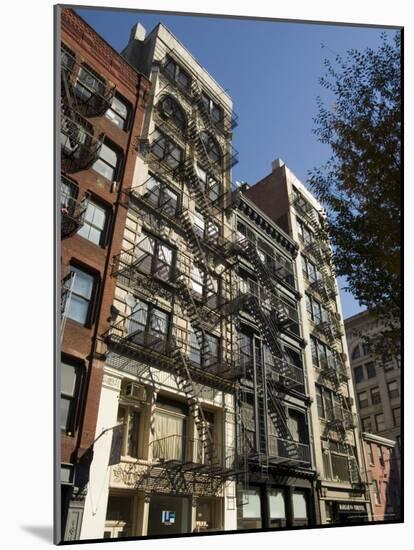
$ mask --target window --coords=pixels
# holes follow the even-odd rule
[[[63,43],[61,45],[61,67],[70,71],[72,70],[76,62],[75,55],[75,53],[67,46]]]
[[[168,95],[164,95],[160,100],[158,106],[159,111],[162,117],[169,121],[177,128],[182,132],[184,132],[186,125],[186,116],[184,111],[177,101],[172,97]]]
[[[159,209],[167,215],[173,216],[177,213],[178,207],[178,194],[170,189],[164,182],[162,182],[153,176],[152,176],[145,182],[145,187],[144,198],[148,200],[153,206]]]
[[[294,490],[292,497],[293,503],[292,501],[293,507],[293,522],[295,526],[300,525],[307,525],[308,523],[307,500],[305,491]]]
[[[362,355],[368,355],[370,352],[370,345],[364,342],[363,344],[362,342]]]
[[[274,489],[268,491],[269,510],[270,522],[270,527],[286,527],[286,520],[285,497],[283,489]]]
[[[60,408],[61,412],[60,416],[61,430],[70,433],[74,428],[75,417],[78,391],[78,381],[79,375],[78,373],[79,367],[63,362],[61,364],[61,406]]]
[[[355,383],[359,383],[364,380],[364,375],[363,368],[362,366],[358,366],[353,369],[354,376],[355,380]]]
[[[139,454],[138,446],[139,442],[140,420],[140,411],[131,406],[120,406],[118,410],[118,422],[122,422],[124,425],[122,452],[123,455],[129,456],[134,458],[138,458]]]
[[[392,409],[393,420],[394,422],[394,426],[399,426],[400,424],[401,415],[401,411],[400,407],[397,407]]]
[[[220,342],[219,338],[208,333],[203,333],[199,330],[193,328],[190,337],[190,361],[200,367],[207,367],[215,365],[220,362]]]
[[[397,381],[391,381],[387,383],[388,392],[390,399],[391,399],[399,397],[399,393]]]
[[[103,245],[105,240],[105,232],[107,224],[107,209],[89,200],[88,202],[83,224],[78,231],[78,235],[83,237],[98,245]]]
[[[385,430],[385,424],[383,412],[379,414],[375,415],[375,420],[377,433]]]
[[[191,78],[189,74],[170,57],[168,56],[164,66],[164,70],[171,79],[175,80],[178,85],[185,90],[189,91],[191,83]]]
[[[114,182],[117,175],[117,171],[119,160],[119,154],[112,148],[108,144],[103,143],[100,149],[99,158],[95,162],[92,167],[94,170],[109,180]]]
[[[379,488],[377,480],[374,480],[373,483],[374,501],[375,506],[376,505],[380,505],[381,504],[381,500]]]
[[[144,232],[142,232],[143,237],[136,248],[137,268],[146,273],[150,273],[160,279],[167,281],[170,279],[173,263],[174,252],[173,248],[169,246],[162,241]]]
[[[153,458],[171,459],[183,461],[185,454],[185,436],[187,409],[185,405],[181,405],[181,403],[176,403],[166,399],[158,398],[157,407],[154,416],[154,429],[153,454]]]
[[[243,529],[259,529],[262,527],[261,512],[261,508],[260,489],[250,489],[248,490],[243,490],[241,496],[241,506],[238,507],[239,513],[241,517],[238,518],[238,528]]]
[[[366,368],[367,376],[368,379],[373,378],[376,376],[376,371],[375,364],[372,362],[365,364]]]
[[[317,340],[312,336],[310,336],[311,349],[312,359],[313,365],[319,367],[318,353],[317,348]]]
[[[372,426],[371,417],[366,417],[361,419],[363,431],[367,432],[371,432],[372,430]]]
[[[183,149],[176,144],[173,140],[157,129],[154,132],[154,139],[152,143],[151,150],[154,155],[162,161],[172,168],[176,168],[178,166],[182,163],[184,154]]]
[[[214,178],[206,173],[207,172],[198,165],[197,164],[196,168],[200,185],[204,192],[209,198],[213,202],[217,200],[220,196],[220,185],[218,181]]]
[[[367,407],[369,403],[368,402],[368,396],[366,391],[365,391],[358,393],[358,399],[359,407],[362,408]]]
[[[374,465],[374,456],[373,452],[372,445],[371,443],[367,443],[367,452],[369,463],[370,465]]]
[[[128,334],[130,338],[138,343],[146,342],[149,346],[151,343],[164,342],[167,338],[169,328],[170,318],[169,314],[151,304],[145,302],[138,299],[129,318],[128,329]],[[148,335],[155,338],[147,338]]]
[[[70,271],[75,273],[75,278],[73,284],[73,289],[67,309],[67,316],[68,318],[83,324],[87,324],[89,321],[91,311],[92,300],[95,283],[95,277],[76,267],[70,265]]]
[[[223,122],[223,109],[216,103],[204,92],[202,92],[201,97],[202,103],[207,111],[210,115],[214,123],[219,124]]]
[[[351,360],[355,360],[359,358],[361,355],[361,353],[360,348],[359,343],[354,349],[351,355]]]
[[[208,274],[205,270],[201,269],[194,265],[193,264],[190,276],[190,281],[191,287],[198,299],[204,299],[211,308],[218,305],[218,279]]]
[[[377,387],[370,389],[371,397],[371,401],[372,405],[380,404],[381,402],[381,398],[380,391],[378,387]]]
[[[383,466],[385,465],[383,450],[382,446],[381,445],[377,445],[377,447],[379,463]]]
[[[302,221],[297,218],[296,218],[298,230],[299,237],[302,242],[306,245],[307,245],[313,242],[313,237],[312,233],[309,229]]]
[[[127,104],[125,100],[120,98],[120,96],[114,96],[111,105],[108,109],[105,114],[106,118],[112,121],[115,125],[124,130],[127,129],[128,122],[130,109],[129,105]]]
[[[325,416],[324,404],[323,402],[322,389],[320,386],[316,385],[316,396],[318,415],[319,417],[324,418]]]
[[[214,223],[209,220],[206,221],[202,213],[197,209],[193,214],[193,230],[197,237],[201,239],[211,240],[216,239],[219,235],[219,229],[218,225]]]
[[[220,148],[216,140],[206,132],[202,131],[200,134],[200,138],[203,145],[206,153],[209,159],[214,163],[219,163],[222,157]]]
[[[75,90],[76,94],[81,100],[89,105],[94,105],[92,104],[99,99],[93,96],[101,96],[104,94],[106,85],[104,79],[95,71],[90,67],[84,64],[80,69],[77,81],[75,85]]]
[[[306,444],[308,443],[308,431],[307,426],[306,419],[305,415],[298,411],[293,409],[289,409],[288,414],[287,422],[290,433],[294,441]]]

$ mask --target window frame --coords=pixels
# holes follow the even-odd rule
[[[69,306],[66,314],[66,318],[80,325],[90,328],[94,322],[96,302],[100,284],[100,277],[93,272],[83,268],[83,266],[76,264],[69,264],[69,272],[73,271],[77,274],[78,270],[92,279],[92,285],[91,290],[90,297],[87,299],[80,294],[76,293],[74,289],[76,284],[76,276],[74,287],[71,294],[71,298]],[[83,322],[73,318],[69,316],[72,300],[73,295],[77,296],[88,302],[88,306],[87,311],[85,318]]]
[[[352,368],[355,381],[355,384],[358,384],[365,380],[365,377],[363,367],[362,365],[358,366]],[[358,375],[357,377],[356,372],[361,373],[361,376]]]
[[[383,413],[377,413],[379,414],[375,414],[375,424],[376,430],[377,432],[381,432],[385,430],[386,428],[385,420],[384,415]],[[382,417],[382,420],[381,425],[384,427],[380,428],[379,425],[378,417]]]
[[[117,93],[115,93],[112,99],[111,105],[105,113],[105,117],[113,124],[118,128],[126,132],[130,129],[132,108],[129,102],[124,97]],[[119,101],[126,109],[126,114],[125,118],[113,108],[113,104],[114,100]],[[115,118],[118,117],[123,121],[123,125],[119,126],[108,114],[109,111],[111,111],[115,114]]]
[[[109,182],[113,183],[121,179],[121,168],[123,157],[121,150],[114,144],[110,141],[104,140],[100,149],[98,157],[91,167],[99,176],[103,177]],[[100,156],[105,147],[115,154],[116,158],[116,162],[114,166]],[[100,162],[103,163],[105,166],[110,168],[113,172],[112,179],[107,177],[108,176],[96,169],[96,165]]]
[[[357,395],[359,408],[365,408],[369,406],[369,402],[367,389],[363,391],[359,392]],[[364,396],[364,399],[361,398],[361,396]]]
[[[372,430],[372,420],[371,416],[366,416],[368,417],[361,417],[361,422],[363,431],[370,433]],[[369,421],[369,425],[367,428],[366,424],[366,421]]]
[[[221,337],[213,334],[209,332],[205,331],[205,337],[201,332],[201,336],[203,341],[201,348],[199,345],[195,330],[192,325],[189,337],[189,355],[191,363],[197,365],[198,368],[205,369],[222,363],[222,344]],[[203,338],[211,338],[215,340],[217,347],[217,353],[212,362],[207,362],[202,352],[202,348],[206,346],[206,342]],[[200,361],[196,361],[192,359],[192,353],[199,355]],[[193,343],[196,342],[196,345]]]
[[[392,381],[387,381],[387,389],[388,395],[390,399],[395,399],[401,396],[399,391],[398,384],[397,380],[390,380]],[[391,384],[392,385],[395,385],[395,389],[390,389]]]
[[[137,246],[145,239],[148,239],[152,243],[153,251],[147,250],[141,246],[138,247],[144,258],[142,261],[137,257],[138,263],[137,268],[141,272],[156,278],[164,282],[169,282],[173,279],[175,270],[176,260],[176,249],[168,242],[163,240],[149,232],[142,230],[140,236],[142,237]],[[171,252],[171,264],[166,263],[160,259],[160,253],[163,247]],[[142,268],[142,264],[145,262],[145,254],[148,254],[150,266],[149,270]],[[160,270],[165,269],[168,265],[168,276],[164,277],[160,276]],[[159,267],[158,264],[162,264],[162,267]]]
[[[95,197],[89,197],[88,199],[87,206],[84,217],[82,226],[78,229],[77,234],[81,237],[98,246],[104,248],[108,243],[109,232],[111,220],[112,218],[111,213],[112,215],[111,209],[106,205],[99,201],[95,200]],[[88,222],[87,217],[88,213],[88,209],[90,205],[92,205],[97,208],[103,210],[104,214],[104,223],[102,229],[100,229],[93,224]],[[100,235],[98,243],[94,241],[86,236],[81,234],[86,225],[96,230],[100,231]]]
[[[169,94],[162,94],[157,104],[157,109],[160,116],[165,119],[173,125],[181,134],[185,133],[188,123],[188,118],[186,113],[184,109],[178,101],[174,97]],[[172,105],[171,109],[172,113],[168,113],[164,105],[168,100]],[[181,121],[177,121],[176,113],[180,113]]]
[[[372,405],[376,405],[381,404],[381,396],[380,389],[377,385],[376,387],[370,388],[370,393],[371,403]]]
[[[70,358],[63,356],[60,361],[61,369],[63,364],[74,368],[75,376],[74,386],[72,396],[62,391],[62,383],[60,390],[60,400],[64,399],[70,401],[67,420],[65,429],[61,425],[60,428],[61,433],[65,433],[66,435],[73,436],[78,426],[79,422],[83,382],[84,370],[82,366],[79,362],[75,361]]]
[[[185,91],[189,92],[191,88],[192,78],[191,74],[187,71],[169,55],[167,55],[164,64],[164,70],[169,77],[176,82],[179,87]],[[181,80],[183,74],[188,80],[187,86],[186,84],[185,86]],[[171,72],[168,68],[167,69],[168,65],[172,65],[174,69]]]

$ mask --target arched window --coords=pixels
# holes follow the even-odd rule
[[[169,95],[164,95],[160,100],[158,105],[159,111],[162,117],[169,120],[171,122],[182,132],[184,132],[186,125],[186,116],[184,111],[177,101]]]
[[[351,356],[351,359],[354,360],[358,359],[361,355],[361,353],[360,348],[359,343],[354,349]]]
[[[202,131],[200,134],[200,138],[204,146],[206,153],[211,161],[216,163],[220,163],[222,155],[221,156],[221,151],[220,147],[215,139],[206,132]]]

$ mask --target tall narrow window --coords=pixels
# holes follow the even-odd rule
[[[399,397],[399,393],[397,381],[391,381],[387,383],[389,397],[392,399],[398,397]]]
[[[94,163],[92,168],[97,172],[109,180],[114,181],[117,175],[117,169],[119,160],[119,156],[117,152],[112,148],[108,145],[104,143],[100,149],[99,157]]]
[[[78,367],[64,362],[61,362],[61,413],[60,418],[61,426],[61,430],[68,432],[73,430],[74,426],[74,418],[76,407],[78,372]]]
[[[95,277],[76,267],[71,266],[70,271],[75,273],[75,279],[73,285],[73,291],[71,295],[67,313],[68,318],[83,324],[86,324],[89,320],[95,281]]]
[[[111,107],[106,111],[105,116],[115,124],[115,125],[124,130],[127,128],[130,108],[129,106],[123,98],[121,100],[120,96],[113,96]]]
[[[87,209],[85,214],[84,223],[78,231],[78,235],[79,235],[89,240],[95,244],[100,245],[104,244],[105,238],[105,233],[107,217],[107,209],[89,200],[87,205]]]

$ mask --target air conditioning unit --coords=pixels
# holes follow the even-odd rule
[[[322,442],[322,449],[325,450],[329,450],[329,442],[325,440],[320,441]]]
[[[131,399],[138,401],[142,401],[146,402],[147,400],[147,393],[145,387],[144,387],[133,382],[131,382],[126,385],[124,389],[123,395],[128,398]]]

